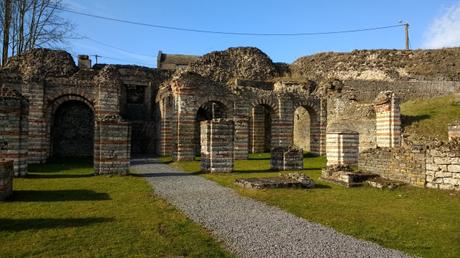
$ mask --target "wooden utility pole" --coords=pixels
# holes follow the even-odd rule
[[[404,23],[405,31],[405,49],[408,50],[410,49],[409,33],[409,23],[405,22],[407,23]]]
[[[4,0],[4,11],[3,32],[3,38],[2,59],[2,66],[6,64],[8,59],[9,41],[9,34],[11,19],[12,5],[12,1],[10,0]]]

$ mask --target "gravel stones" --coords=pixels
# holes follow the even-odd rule
[[[238,256],[245,257],[408,257],[401,252],[385,248],[373,243],[357,239],[344,235],[324,226],[304,220],[279,209],[239,195],[231,189],[221,186],[216,183],[197,176],[182,172],[163,164],[152,164],[145,160],[133,160],[132,172],[143,174],[153,187],[156,194],[166,199],[193,220],[211,231],[217,237],[222,240],[227,247]]]

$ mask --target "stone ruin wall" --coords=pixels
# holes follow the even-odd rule
[[[28,123],[27,118],[29,110],[29,104],[25,98],[17,91],[0,85],[0,161],[13,161],[14,173],[15,176],[25,176],[27,172],[28,146]]]
[[[255,48],[231,48],[225,51],[217,51],[204,56],[191,64],[184,70],[201,78],[193,84],[188,78],[174,79],[184,71],[179,71],[173,76],[172,72],[133,66],[98,65],[91,69],[78,69],[67,52],[38,49],[23,56],[13,58],[7,66],[0,71],[1,84],[17,90],[30,102],[29,129],[29,162],[34,163],[45,162],[52,154],[51,135],[53,112],[63,101],[72,99],[86,103],[95,111],[95,119],[102,115],[118,115],[131,122],[131,153],[155,153],[167,156],[181,148],[187,160],[193,156],[193,125],[197,109],[207,101],[221,101],[228,109],[229,118],[235,120],[235,158],[247,158],[247,151],[250,146],[247,135],[251,129],[251,111],[254,106],[263,105],[270,107],[273,111],[271,146],[286,146],[293,143],[294,111],[301,106],[308,110],[314,123],[309,134],[312,138],[310,146],[314,152],[325,153],[325,131],[334,128],[347,129],[359,132],[361,151],[375,146],[375,114],[370,103],[381,90],[393,90],[402,100],[447,95],[457,91],[459,86],[459,48],[435,51],[355,51],[349,54],[325,53],[301,58],[290,65],[273,63],[267,55]]]
[[[397,148],[379,148],[367,150],[361,153],[359,159],[359,169],[365,172],[375,173],[385,178],[401,181],[415,186],[447,190],[460,190],[460,160],[459,143],[457,142],[438,146],[412,145],[408,145]]]

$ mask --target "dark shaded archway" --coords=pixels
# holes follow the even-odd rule
[[[252,108],[252,110],[249,122],[249,153],[270,152],[272,140],[272,116],[274,112],[272,107],[268,105],[264,104],[258,104]]]
[[[94,149],[94,114],[91,108],[83,102],[75,100],[70,100],[61,104],[56,110],[53,117],[53,123],[51,132],[52,146],[52,157],[92,157]]]
[[[195,146],[195,155],[200,154],[201,150],[201,146],[200,141],[201,141],[200,126],[200,122],[203,121],[221,118],[227,118],[227,110],[226,106],[222,103],[217,101],[209,101],[202,105],[198,110],[196,115],[195,124],[194,140]]]

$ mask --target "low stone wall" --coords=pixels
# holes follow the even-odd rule
[[[13,165],[13,161],[0,161],[0,201],[2,201],[9,197],[12,194],[13,190],[13,170],[14,172]]]
[[[303,149],[294,147],[278,147],[272,148],[271,153],[271,169],[274,170],[303,170]]]
[[[129,123],[115,119],[108,118],[110,119],[101,119],[96,122],[95,139],[94,161],[95,173],[99,175],[106,174],[111,174],[126,175],[129,171],[131,147],[130,141],[131,137],[131,129]]]
[[[403,182],[420,187],[424,187],[425,183],[425,150],[420,150],[414,147],[415,148],[382,148],[370,149],[360,153],[359,158],[359,169],[365,172],[378,174],[382,177]]]
[[[202,121],[200,125],[201,131],[201,170],[207,172],[232,172],[234,167],[234,123],[232,120],[222,119],[213,119],[215,120]]]
[[[455,144],[451,144],[432,149],[427,150],[426,155],[426,187],[447,190],[460,190],[460,154],[459,145]]]
[[[417,145],[394,148],[382,148],[370,149],[360,153],[359,162],[359,169],[365,172],[374,173],[388,179],[400,181],[419,187],[423,187],[450,190],[460,190],[460,142],[454,142],[445,145],[433,146],[423,146]]]

